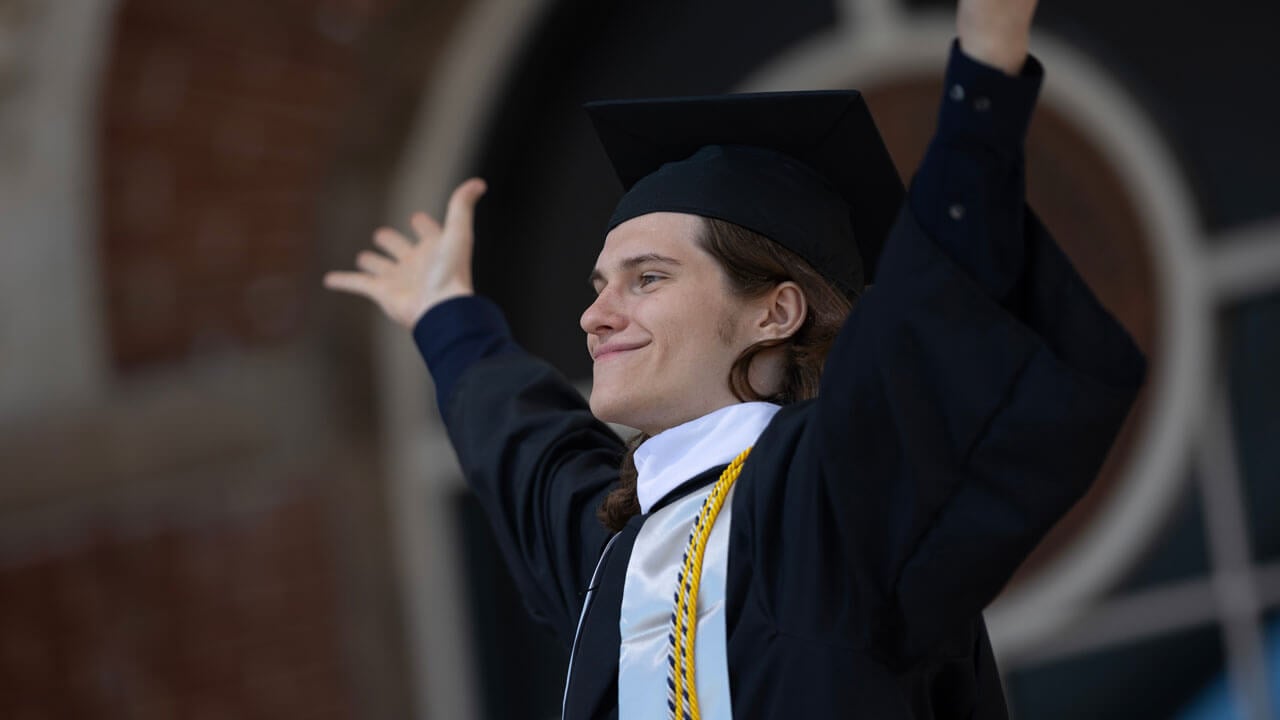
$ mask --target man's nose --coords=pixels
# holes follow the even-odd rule
[[[626,323],[621,307],[615,292],[605,288],[596,297],[583,313],[580,319],[580,325],[587,334],[600,334],[619,331]]]

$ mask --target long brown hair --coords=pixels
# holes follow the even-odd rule
[[[704,219],[704,230],[699,239],[701,247],[716,259],[726,274],[732,293],[743,298],[757,298],[783,281],[796,282],[806,299],[809,313],[800,328],[789,338],[757,342],[745,349],[733,363],[727,380],[730,389],[739,401],[766,401],[784,405],[815,397],[818,392],[823,365],[830,347],[852,307],[852,302],[799,256],[765,237],[733,223],[717,219]],[[606,496],[596,514],[610,530],[619,531],[630,518],[640,513],[633,451],[649,437],[641,432],[628,441],[621,466],[618,486]],[[781,346],[785,354],[782,384],[775,393],[764,395],[750,385],[749,370],[753,361],[762,351]]]

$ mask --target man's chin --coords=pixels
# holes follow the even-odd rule
[[[611,402],[611,399],[607,397],[601,397],[601,394],[593,390],[589,400],[589,406],[592,413],[597,419],[607,423],[620,423],[624,421],[617,419],[626,413],[621,412],[617,402]]]
[[[637,430],[639,418],[635,408],[629,404],[618,399],[603,396],[593,390],[589,400],[589,406],[592,413],[598,420],[614,425],[618,425]]]

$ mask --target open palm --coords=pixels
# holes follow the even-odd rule
[[[383,251],[363,250],[357,255],[355,263],[359,271],[334,271],[323,276],[326,288],[364,296],[372,300],[396,323],[411,329],[426,311],[435,305],[450,298],[473,293],[471,262],[474,239],[473,226],[475,205],[486,190],[485,183],[476,177],[459,184],[450,198],[443,226],[428,214],[419,211],[411,217],[411,226],[417,238],[415,242],[394,229],[383,227],[373,233],[374,244]]]

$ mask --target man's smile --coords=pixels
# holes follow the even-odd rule
[[[598,362],[608,357],[617,355],[632,350],[638,349],[648,344],[646,343],[630,343],[610,342],[596,347],[592,354],[594,362]]]

